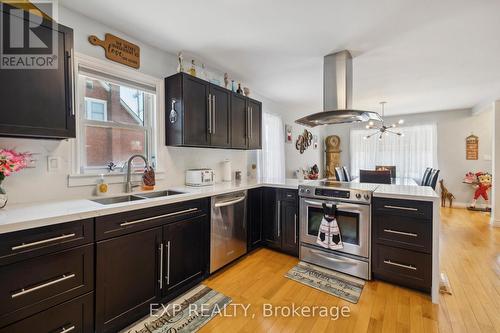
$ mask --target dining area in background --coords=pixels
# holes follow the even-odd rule
[[[438,180],[440,170],[429,167],[426,168],[420,181],[416,181],[414,178],[408,177],[397,177],[396,166],[385,166],[377,165],[374,170],[359,170],[359,177],[352,177],[346,166],[341,166],[335,167],[335,172],[336,180],[341,182],[362,183],[385,184],[393,185],[428,186],[435,190]]]

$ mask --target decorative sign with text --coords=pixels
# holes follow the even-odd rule
[[[466,160],[478,160],[478,141],[479,143],[478,137],[472,134],[466,138]]]
[[[105,33],[105,40],[101,40],[94,35],[88,37],[88,41],[93,45],[100,46],[104,48],[106,58],[113,61],[138,69],[140,66],[140,48],[136,45],[109,33]]]

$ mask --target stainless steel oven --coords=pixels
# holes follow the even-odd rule
[[[300,203],[300,256],[301,260],[366,279],[371,279],[371,202],[372,186],[346,183],[330,183],[318,182],[299,187]],[[324,214],[323,203],[336,206],[336,217],[343,243],[343,248],[335,250],[326,249],[317,244],[318,233]]]

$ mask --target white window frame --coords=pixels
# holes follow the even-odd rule
[[[103,104],[104,108],[104,121],[106,122],[108,117],[107,116],[107,101],[105,100],[88,97],[84,97],[85,101],[86,119],[87,121],[92,120],[94,120],[89,117],[89,110],[91,113],[90,107],[91,103],[98,103]]]
[[[164,86],[163,79],[154,77],[140,72],[137,70],[118,64],[77,53],[75,56],[74,71],[75,83],[75,99],[77,137],[73,140],[72,147],[72,159],[71,172],[68,178],[68,186],[76,186],[95,185],[96,179],[103,172],[115,180],[107,178],[109,183],[123,183],[124,170],[120,170],[116,171],[111,174],[107,174],[107,170],[101,168],[97,168],[91,172],[82,173],[82,168],[84,160],[85,137],[83,132],[84,128],[82,122],[98,126],[103,125],[102,121],[85,120],[85,99],[80,96],[84,96],[85,80],[78,82],[79,78],[79,70],[80,66],[87,68],[126,80],[153,87],[155,87],[156,97],[153,102],[155,106],[153,114],[146,113],[144,121],[148,125],[147,150],[148,156],[150,160],[154,157],[154,162],[156,167],[157,179],[163,178],[164,171],[157,168],[161,165],[158,153],[158,148],[161,138],[164,138],[164,128],[162,127],[164,116]],[[117,127],[136,129],[145,127],[123,124],[121,124]],[[105,127],[112,127],[112,124],[106,123]]]

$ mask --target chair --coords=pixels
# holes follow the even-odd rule
[[[346,179],[343,168],[341,167],[335,167],[335,175],[338,181],[342,181],[342,182],[346,181]]]
[[[423,186],[427,186],[428,179],[432,170],[432,168],[428,167],[427,167],[422,178],[420,185]]]
[[[350,175],[346,167],[345,166],[341,167],[343,168],[343,171],[345,178],[346,181],[349,182],[352,180]]]
[[[379,165],[375,167],[376,172],[377,171],[381,171],[388,170],[391,172],[391,176],[392,178],[396,178],[396,166],[385,166]]]
[[[370,183],[387,184],[391,184],[391,172],[388,170],[381,171],[365,170],[360,170],[360,183]]]
[[[433,188],[435,191],[436,187],[438,178],[440,171],[441,170],[436,169],[432,169],[429,175],[427,182],[425,186],[429,186]]]

